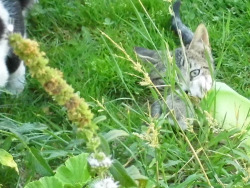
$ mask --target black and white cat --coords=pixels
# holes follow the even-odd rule
[[[24,12],[24,11],[32,1],[30,0],[0,0],[0,89],[6,88],[9,91],[14,94],[18,94],[22,92],[24,88],[25,82],[25,68],[24,64],[13,52],[13,51],[9,45],[8,40],[8,33],[13,32],[19,33],[23,36],[25,36]]]

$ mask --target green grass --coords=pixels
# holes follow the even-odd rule
[[[132,134],[133,132],[142,133],[145,129],[144,120],[148,121],[148,111],[147,102],[152,100],[152,95],[149,89],[139,85],[141,74],[135,71],[131,63],[127,60],[118,56],[125,57],[123,53],[116,48],[113,43],[103,36],[100,31],[104,32],[125,49],[127,53],[135,59],[133,48],[139,46],[150,48],[162,48],[163,40],[148,18],[137,0],[110,1],[88,0],[84,1],[80,0],[71,1],[65,0],[40,0],[40,3],[33,8],[28,17],[28,31],[29,37],[38,41],[42,49],[50,60],[50,66],[58,68],[64,73],[64,77],[80,94],[90,105],[96,116],[105,115],[108,119],[98,124],[102,134],[113,129],[122,129],[129,133],[129,137],[117,139],[110,144],[112,151],[112,156],[123,164],[134,165],[157,187],[209,187],[200,166],[181,132],[170,126],[162,118],[154,123],[162,127],[159,131],[159,148],[155,149],[150,147],[143,141]],[[24,172],[19,180],[20,184],[37,178],[46,175],[46,170],[35,169],[36,164],[20,141],[28,139],[27,144],[29,148],[33,147],[39,150],[53,170],[68,156],[85,150],[83,146],[84,141],[77,139],[71,124],[67,119],[65,109],[58,107],[37,82],[28,75],[25,91],[17,98],[3,93],[0,97],[0,118],[4,121],[9,119],[20,124],[30,122],[39,122],[46,125],[46,129],[33,130],[29,133],[22,133],[24,137],[18,139],[2,134],[0,144],[14,156]],[[183,1],[181,9],[183,21],[194,30],[202,21],[207,26],[215,60],[217,80],[224,82],[246,97],[250,96],[249,62],[250,46],[249,28],[250,12],[250,4],[248,0],[237,1],[233,0],[219,1],[192,1]],[[202,150],[197,154],[211,183],[215,187],[239,187],[250,186],[249,182],[243,181],[243,177],[247,177],[247,170],[250,160],[245,154],[245,146],[239,141],[238,130],[227,132],[214,133],[205,119],[204,114],[199,114],[200,125],[194,133],[186,132],[187,137],[196,151]],[[157,27],[164,37],[171,49],[179,45],[179,40],[174,33],[170,31],[170,15],[168,11],[169,3],[162,0],[142,0],[143,4]],[[10,175],[4,175],[6,183],[1,183],[7,187],[14,187]],[[103,102],[105,109],[98,106],[96,100]],[[13,178],[16,182],[18,178],[14,176]]]

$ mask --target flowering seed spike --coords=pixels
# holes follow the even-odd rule
[[[10,44],[13,48],[15,53],[24,61],[30,72],[32,77],[36,78],[43,86],[47,93],[52,96],[52,97],[58,104],[66,107],[68,111],[68,116],[71,121],[77,125],[80,129],[88,125],[90,125],[93,117],[93,115],[89,109],[88,104],[74,92],[74,89],[69,85],[66,82],[63,78],[63,73],[56,69],[51,68],[47,65],[49,61],[45,58],[45,53],[40,51],[38,43],[29,39],[25,39],[19,34],[12,34],[9,38]]]

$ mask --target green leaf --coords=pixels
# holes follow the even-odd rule
[[[24,188],[64,188],[63,184],[56,178],[52,176],[53,177],[45,177],[40,179],[40,180],[32,182],[26,185]]]
[[[246,161],[248,161],[249,165],[250,164],[250,160],[249,156],[246,155],[246,154],[239,150],[233,149],[232,148],[232,152],[237,155],[242,159]]]
[[[18,126],[14,123],[10,121],[4,121],[0,122],[0,129],[3,130],[7,130],[14,134],[16,138],[25,144],[28,143],[28,138],[25,136],[21,134],[20,134],[19,130],[20,126]]]
[[[119,137],[125,136],[129,136],[130,135],[126,132],[122,130],[112,130],[107,133],[103,135],[105,139],[109,142],[114,140],[118,138]]]
[[[133,165],[127,168],[126,169],[126,170],[130,177],[134,179],[135,180],[137,180],[140,186],[138,187],[141,187],[143,185],[147,185],[148,179],[149,178],[141,174],[137,167]]]
[[[131,177],[135,180],[147,180],[148,178],[146,176],[142,175],[141,174],[136,166],[133,165],[127,168],[126,169],[127,172],[130,176]]]
[[[58,158],[67,157],[69,152],[68,152],[64,150],[58,150],[54,149],[56,150],[51,150],[46,152],[46,155],[50,155],[47,157],[47,160],[55,159]]]
[[[47,129],[48,127],[45,125],[41,123],[25,123],[20,126],[17,126],[17,130],[20,134],[29,133],[35,131],[42,131]]]
[[[240,132],[236,129],[234,129],[229,131],[225,130],[220,132],[212,139],[210,141],[208,144],[209,146],[210,147],[218,145],[218,143],[224,140],[229,140],[227,139],[234,135]]]
[[[12,136],[8,136],[5,140],[4,138],[2,145],[1,143],[1,148],[5,150],[9,150],[11,147],[11,145],[13,141],[12,142],[13,137]]]
[[[44,159],[40,153],[40,151],[33,147],[31,147],[30,150],[33,161],[33,164],[35,168],[38,173],[44,176],[50,176],[54,174],[52,170],[45,159]]]
[[[65,184],[64,187],[65,188],[80,188],[84,187],[80,185],[82,184],[78,183],[73,185],[69,184]]]
[[[0,149],[0,164],[5,165],[3,166],[7,166],[11,168],[14,168],[17,173],[19,174],[18,168],[16,163],[13,159],[13,156],[6,151],[2,149]]]
[[[93,123],[97,124],[107,119],[106,116],[102,115],[103,116],[99,116],[95,118],[94,117]]]
[[[149,180],[145,183],[147,184],[142,184],[141,183],[140,188],[155,188],[158,186],[151,180]]]
[[[59,179],[65,185],[73,187],[82,187],[90,180],[91,176],[90,176],[87,164],[87,160],[88,154],[83,153],[79,155],[69,158],[65,163],[65,165],[60,166],[56,171],[55,177]]]
[[[106,139],[104,138],[105,137],[99,134],[99,137],[101,141],[100,146],[99,146],[103,152],[107,155],[110,155],[111,151],[110,153],[110,148],[108,143]]]
[[[114,24],[114,20],[113,22],[110,18],[105,18],[105,20],[103,24],[106,25],[110,25]]]
[[[47,126],[43,124],[39,123],[25,123],[21,125],[21,126],[11,121],[6,120],[1,122],[0,123],[0,128],[3,129],[8,130],[14,133],[17,132],[20,134],[29,133],[33,131],[42,131],[47,129]]]
[[[192,186],[193,183],[198,180],[202,179],[204,180],[203,176],[200,174],[193,174],[189,176],[185,179],[185,181],[178,185],[175,185],[174,188],[179,188],[188,187]]]
[[[167,168],[177,165],[181,163],[183,163],[183,161],[179,160],[167,160],[169,161],[165,164],[164,165],[165,168]]]
[[[110,166],[110,171],[116,181],[119,181],[120,185],[126,187],[137,187],[137,185],[135,181],[133,179],[127,172],[126,170],[119,161],[115,160],[114,160],[111,167]]]

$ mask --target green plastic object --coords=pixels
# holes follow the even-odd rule
[[[212,115],[214,115],[214,117],[222,128],[227,129],[235,128],[236,127],[245,129],[250,126],[250,100],[246,98],[241,95],[224,83],[220,82],[215,82],[213,89],[209,93],[206,99],[210,102],[210,106],[209,110]]]
[[[241,131],[246,133],[241,142],[244,143],[250,148],[250,100],[245,97],[241,95],[224,83],[220,82],[215,82],[213,87],[206,97],[202,100],[201,104],[203,109],[208,111],[214,118],[217,122],[219,127],[226,130],[230,130],[236,128],[240,129]],[[247,154],[250,158],[250,150],[247,150]]]

